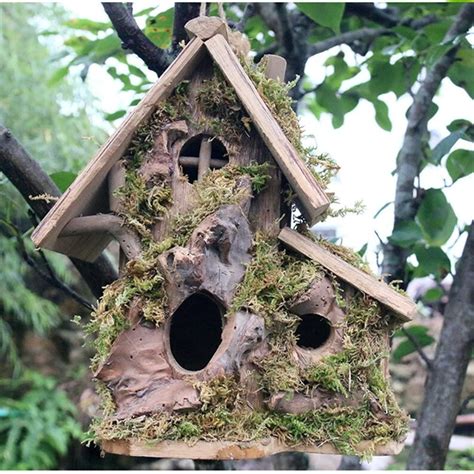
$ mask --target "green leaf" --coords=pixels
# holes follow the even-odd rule
[[[400,330],[395,333],[395,337],[401,337],[405,338],[396,348],[392,353],[392,359],[397,363],[401,362],[402,358],[416,351],[416,347],[406,335]],[[418,325],[420,326],[412,326],[405,328],[405,332],[406,330],[414,340],[415,339],[419,347],[423,348],[433,343],[436,340],[428,334],[428,328],[424,326]]]
[[[450,132],[454,132],[462,130],[464,131],[462,138],[464,140],[474,142],[474,124],[468,120],[462,119],[456,119],[449,124],[447,128]]]
[[[474,150],[459,149],[452,152],[449,156],[446,163],[446,167],[450,176],[454,182],[463,177],[465,177],[474,172]]]
[[[424,294],[422,298],[425,303],[433,303],[438,301],[443,297],[444,293],[442,289],[440,288],[431,288]]]
[[[344,13],[345,3],[296,3],[296,5],[299,9],[301,11],[319,25],[330,28],[336,33],[340,33],[340,24]]]
[[[61,171],[50,174],[50,177],[62,193],[64,193],[76,178],[78,176],[75,173],[66,171]]]
[[[440,247],[430,247],[418,246],[415,250],[415,254],[419,264],[425,275],[429,275],[431,274],[437,277],[443,276],[447,272],[451,271],[451,264],[448,257]]]
[[[356,252],[362,257],[364,256],[366,252],[368,247],[368,243],[366,243]]]
[[[118,111],[106,115],[105,118],[108,121],[113,121],[118,119],[122,117],[126,114],[126,110],[118,110]]]
[[[48,85],[51,86],[55,86],[60,83],[63,78],[66,77],[69,71],[69,66],[65,66],[56,70],[53,74],[48,81]]]
[[[173,24],[174,12],[174,8],[171,8],[154,16],[148,17],[146,21],[145,33],[156,46],[163,49],[168,47],[171,43],[171,39]]]
[[[457,220],[456,216],[451,206],[447,200],[441,189],[428,189],[419,208],[416,219],[422,230],[425,239],[428,244],[432,246],[440,246],[447,242],[456,226]]]
[[[460,130],[453,132],[449,135],[440,141],[435,147],[432,152],[432,155],[430,160],[433,164],[438,165],[443,157],[447,154],[459,139],[461,139],[466,129],[460,129]]]
[[[95,34],[106,30],[112,27],[111,22],[98,22],[87,19],[81,18],[83,19],[72,19],[65,22],[65,25],[73,29],[83,30],[88,31]]]
[[[399,61],[393,64],[389,64],[390,57],[385,57],[377,55],[369,60],[368,64],[368,68],[371,74],[371,79],[368,84],[370,93],[374,96],[377,96],[392,91],[399,97],[406,92],[405,80],[405,69],[403,63]]]
[[[449,70],[448,76],[454,84],[464,89],[468,93],[471,98],[474,98],[474,82],[471,77],[474,77],[474,50],[465,48],[467,49],[460,49],[457,54],[456,60]]]
[[[378,125],[383,129],[387,131],[391,131],[392,125],[389,115],[388,107],[385,102],[378,99],[375,99],[372,103],[374,107],[375,111],[375,118]]]
[[[423,239],[423,235],[422,231],[415,221],[401,221],[395,226],[392,235],[388,238],[391,243],[403,248],[408,248],[419,242]]]

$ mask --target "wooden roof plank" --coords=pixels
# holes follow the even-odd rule
[[[274,157],[286,178],[297,195],[302,206],[301,210],[311,225],[317,222],[324,211],[328,208],[330,201],[321,187],[287,138],[241,65],[238,59],[227,42],[221,35],[217,34],[205,42],[206,47],[228,81],[234,88],[238,96],[262,138]]]
[[[82,215],[89,204],[88,197],[94,195],[96,191],[103,183],[112,166],[120,159],[129,144],[134,132],[143,121],[149,118],[159,101],[167,98],[178,84],[192,73],[205,52],[204,43],[197,37],[190,41],[153,87],[148,92],[142,100],[110,137],[69,188],[61,197],[35,230],[32,235],[32,239],[36,246],[56,250],[55,245],[61,231],[71,219]],[[81,244],[87,246],[87,239],[81,239]],[[96,254],[98,249],[91,249],[91,253]],[[81,250],[81,255],[86,253]]]
[[[385,283],[355,267],[346,262],[339,257],[326,250],[310,239],[287,227],[281,230],[278,239],[288,247],[302,254],[320,264],[335,275],[379,302],[386,307],[403,321],[410,321],[415,315],[417,311],[415,303],[409,298],[397,292]]]

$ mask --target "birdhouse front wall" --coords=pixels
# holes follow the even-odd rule
[[[103,399],[102,416],[95,422],[94,431],[106,451],[166,456],[172,443],[183,443],[179,456],[216,458],[255,457],[283,450],[330,450],[341,453],[389,452],[388,444],[399,441],[405,433],[405,419],[390,391],[386,369],[388,335],[397,324],[377,302],[345,283],[313,261],[282,249],[276,238],[281,227],[289,222],[288,188],[283,176],[231,87],[206,56],[190,80],[182,82],[171,97],[158,105],[150,120],[139,128],[119,163],[112,170],[109,177],[110,207],[129,232],[121,246],[131,248],[122,266],[120,278],[107,288],[88,329],[96,334],[96,354],[92,365]],[[198,442],[208,446],[199,453],[189,451]],[[223,441],[230,450],[222,451]]]

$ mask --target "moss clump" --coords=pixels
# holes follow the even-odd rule
[[[171,223],[171,229],[170,233],[174,241],[175,245],[184,245],[187,241],[193,231],[202,221],[206,217],[215,212],[223,205],[238,204],[250,196],[246,187],[241,186],[243,178],[247,175],[250,179],[252,188],[256,186],[260,189],[266,182],[266,175],[267,165],[254,165],[243,167],[229,165],[219,170],[215,170],[206,174],[203,179],[194,184],[195,204],[191,211],[176,216]]]

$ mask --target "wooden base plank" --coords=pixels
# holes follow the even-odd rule
[[[324,454],[340,454],[331,442],[319,445],[307,446],[303,445],[289,446],[274,438],[270,438],[262,440],[247,442],[215,441],[215,442],[198,441],[192,444],[178,441],[163,441],[155,444],[132,440],[103,440],[100,444],[104,452],[122,455],[164,458],[181,458],[215,460],[227,460],[254,459],[268,456],[274,454],[293,451]],[[395,441],[375,447],[374,454],[378,456],[389,455],[396,455],[403,449],[404,443]],[[362,442],[357,446],[361,452],[371,448],[371,442]]]

